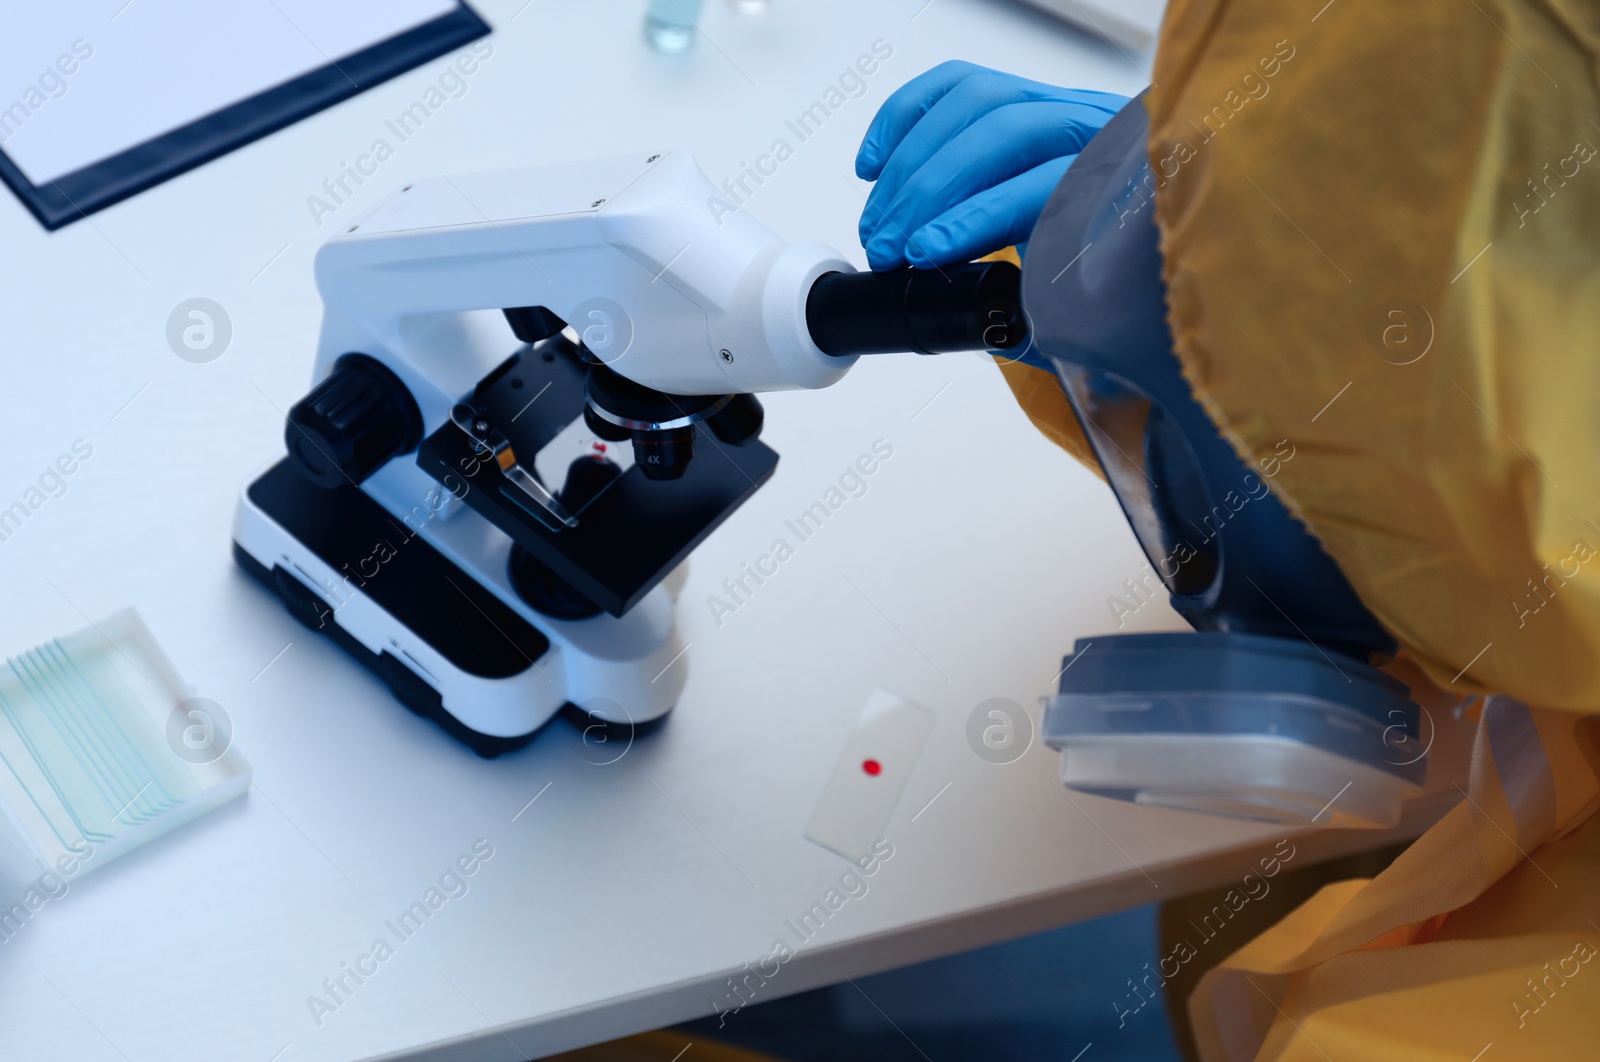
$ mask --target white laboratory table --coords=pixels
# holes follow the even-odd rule
[[[442,59],[50,236],[10,196],[0,196],[1,508],[81,438],[93,454],[0,545],[0,649],[7,655],[135,604],[194,687],[226,709],[255,780],[245,799],[73,883],[0,948],[0,1055],[6,1062],[527,1058],[710,1013],[733,1002],[725,980],[793,938],[786,926],[835,888],[848,863],[802,837],[803,827],[868,694],[879,687],[924,705],[938,720],[886,831],[894,854],[758,994],[765,999],[1239,879],[1283,834],[1272,828],[1069,795],[1056,784],[1057,755],[1039,745],[1005,766],[980,760],[965,739],[968,714],[994,696],[1024,704],[1035,720],[1071,641],[1114,627],[1106,602],[1143,563],[1109,491],[1031,429],[983,357],[869,359],[828,392],[771,396],[765,439],[783,455],[776,477],[695,553],[680,601],[688,685],[670,722],[609,764],[560,721],[521,753],[484,762],[401,708],[379,684],[235,569],[228,542],[237,489],[282,450],[282,412],[306,390],[320,311],[310,261],[327,235],[412,178],[670,146],[691,149],[718,183],[785,138],[795,150],[745,207],[788,238],[826,240],[861,261],[854,233],[865,187],[852,176],[853,150],[876,108],[898,83],[953,56],[1038,77],[1132,93],[1145,83],[1148,64],[1009,3],[974,0],[778,3],[753,16],[712,0],[691,54],[657,56],[640,40],[641,2],[483,1],[494,53],[349,199],[318,221],[308,203],[444,70]],[[894,452],[849,502],[735,613],[715,620],[706,600],[879,439]],[[317,1014],[309,1004],[474,847],[493,854],[335,1010]],[[220,302],[233,323],[229,349],[204,365],[178,359],[164,339],[169,311],[196,295]],[[1319,833],[1293,839],[1298,864],[1417,833],[1456,792],[1438,771],[1431,792],[1392,834]],[[786,127],[880,39],[893,55],[803,144]],[[1179,628],[1176,616],[1152,603],[1128,629]],[[1133,971],[1105,970],[1108,1000]]]

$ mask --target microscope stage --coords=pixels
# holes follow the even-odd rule
[[[680,479],[654,481],[632,465],[577,512],[578,525],[555,531],[527,510],[519,491],[494,463],[475,453],[471,438],[448,422],[421,442],[417,465],[604,611],[618,617],[633,607],[774,474],[779,454],[757,440],[738,447],[719,441],[703,424],[696,427],[695,457]],[[517,453],[535,453],[582,415],[584,367],[569,350],[550,351],[542,345],[525,348],[483,381],[472,401],[505,431]]]

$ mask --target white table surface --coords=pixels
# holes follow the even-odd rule
[[[848,866],[800,833],[868,692],[878,686],[925,705],[938,721],[887,831],[896,854],[763,992],[769,998],[1241,878],[1281,830],[1070,795],[1055,784],[1058,756],[1040,745],[1005,767],[980,761],[965,741],[967,714],[993,696],[1038,709],[1072,640],[1112,628],[1107,602],[1142,559],[1109,490],[1032,430],[992,366],[977,356],[869,359],[828,392],[770,397],[765,437],[783,456],[775,478],[696,553],[680,607],[691,678],[670,723],[607,767],[585,761],[576,732],[560,722],[519,754],[484,762],[407,712],[333,645],[310,634],[232,564],[228,529],[239,485],[282,449],[282,412],[306,390],[320,308],[309,266],[321,239],[411,178],[666,146],[690,148],[717,182],[757,155],[877,37],[894,55],[753,197],[747,208],[790,239],[825,239],[861,262],[854,235],[864,187],[850,175],[854,148],[876,108],[897,84],[941,60],[957,56],[1041,78],[1134,93],[1149,65],[1012,4],[979,0],[777,3],[755,17],[713,0],[691,55],[656,56],[639,39],[643,4],[486,0],[495,53],[347,204],[316,226],[306,202],[439,75],[443,59],[49,236],[8,196],[0,196],[0,508],[17,498],[80,436],[94,453],[0,548],[0,651],[7,655],[134,603],[192,684],[228,711],[256,782],[242,801],[75,882],[0,949],[0,1056],[7,1060],[521,1059],[709,1013],[726,976],[763,955]],[[719,630],[704,600],[880,437],[895,456]],[[306,1003],[479,838],[495,849],[470,884],[318,1028]],[[208,365],[179,360],[164,341],[170,309],[194,295],[218,300],[233,320],[231,348]],[[1382,835],[1323,833],[1296,839],[1296,864],[1381,842]],[[1129,629],[1179,628],[1173,613],[1152,604]],[[1439,815],[1444,797],[1416,808],[1396,837]],[[1106,969],[1107,999],[1119,998],[1128,970]]]

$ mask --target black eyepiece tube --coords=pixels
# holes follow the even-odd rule
[[[936,270],[904,269],[886,272],[828,273],[816,280],[807,299],[806,316],[810,335],[819,349],[832,356],[909,352],[925,354],[1014,349],[1027,343],[1030,332],[1021,306],[1019,268],[1008,261],[971,262]]]

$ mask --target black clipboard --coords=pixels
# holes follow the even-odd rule
[[[0,177],[47,230],[55,230],[272,133],[490,33],[491,27],[461,0],[454,10],[298,77],[84,167],[35,185],[0,146]]]

